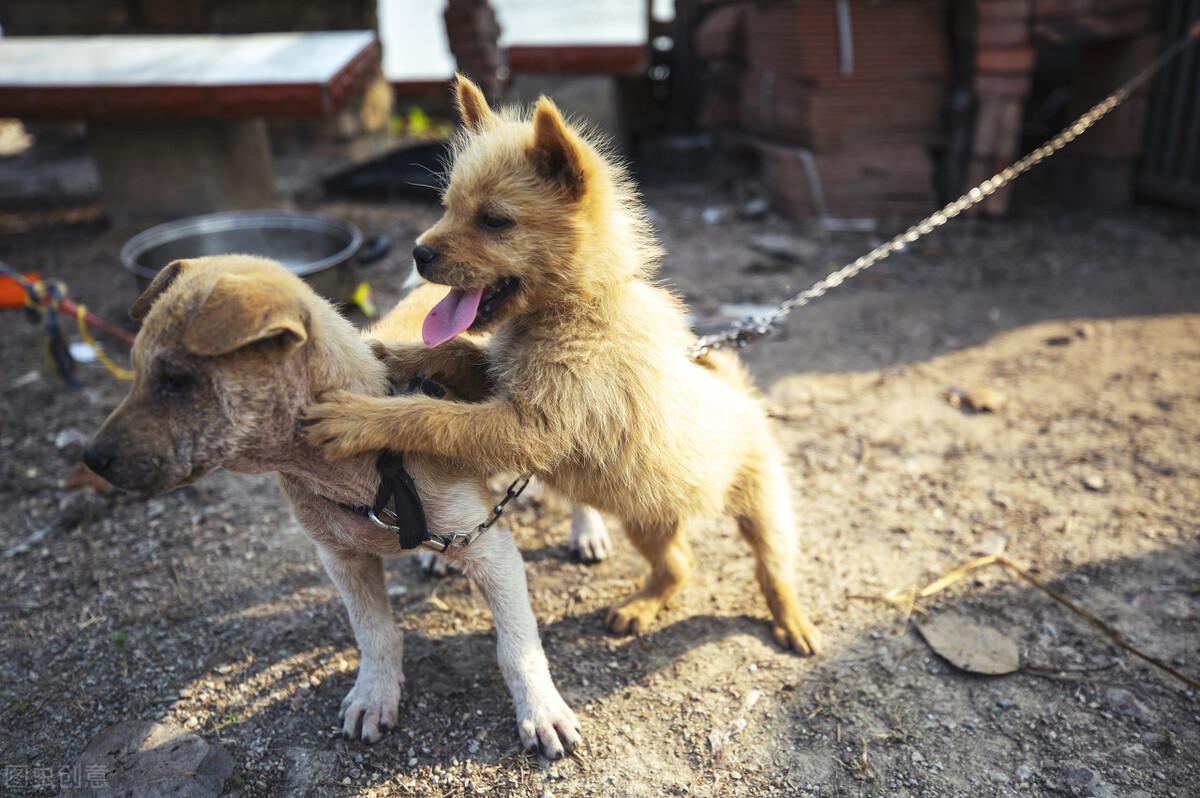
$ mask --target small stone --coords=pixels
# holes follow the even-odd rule
[[[1088,490],[1094,492],[1100,492],[1104,490],[1105,486],[1105,480],[1098,474],[1089,474],[1084,477],[1082,481],[1084,487]]]
[[[54,445],[60,450],[71,448],[82,448],[89,442],[89,436],[76,428],[69,427],[59,431],[55,436],[54,441]]]
[[[1017,779],[1021,782],[1027,782],[1032,778],[1033,774],[1032,769],[1024,764],[1016,768],[1015,774]]]
[[[1146,709],[1129,690],[1121,688],[1109,688],[1104,695],[1106,703],[1111,710],[1122,716],[1137,719],[1143,719],[1147,714]]]
[[[127,720],[108,727],[91,740],[75,764],[75,772],[105,774],[103,784],[97,787],[64,789],[63,795],[73,796],[86,795],[107,798],[146,793],[147,785],[153,785],[155,795],[185,795],[191,798],[203,798],[220,795],[222,785],[234,770],[234,760],[222,747],[212,744],[169,723]]]
[[[1069,766],[1064,766],[1060,772],[1063,780],[1067,786],[1076,789],[1081,789],[1086,787],[1091,784],[1094,778],[1093,772],[1085,768]]]
[[[750,244],[751,249],[773,258],[794,263],[807,261],[818,257],[820,253],[820,247],[815,243],[811,241],[784,234],[772,233],[764,233],[752,237]]]

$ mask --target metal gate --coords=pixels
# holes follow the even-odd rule
[[[1151,106],[1144,139],[1143,163],[1139,183],[1140,191],[1151,197],[1200,209],[1200,52],[1200,46],[1191,46],[1177,60],[1163,69],[1154,86]],[[1200,0],[1169,0],[1164,5],[1164,42],[1172,42],[1182,37],[1191,26],[1200,22]]]

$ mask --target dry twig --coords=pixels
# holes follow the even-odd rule
[[[1120,632],[1062,594],[1044,583],[1003,555],[988,555],[965,563],[920,589],[907,591],[893,590],[881,597],[862,597],[883,601],[904,610],[906,619],[914,611],[920,611],[915,604],[918,600],[928,598],[956,583],[974,571],[994,565],[1000,565],[1026,581],[1102,633],[1117,647],[1141,659],[1194,689],[1200,690],[1200,681],[1182,672],[1158,658],[1145,652],[1127,640]]]

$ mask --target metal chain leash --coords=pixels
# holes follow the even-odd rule
[[[730,346],[739,348],[770,333],[792,310],[804,306],[916,241],[982,201],[1072,142],[1118,106],[1168,62],[1200,37],[1200,21],[1187,34],[1168,48],[1154,61],[1044,144],[890,240],[782,302],[767,314],[743,319],[724,331],[700,337],[690,351],[691,360],[698,360],[712,351]]]
[[[513,481],[507,489],[504,497],[493,507],[489,518],[477,527],[477,533],[487,530],[499,520],[509,503],[521,495],[532,479],[532,474],[524,474]]]

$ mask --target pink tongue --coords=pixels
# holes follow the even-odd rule
[[[452,288],[445,298],[432,308],[424,320],[422,328],[423,341],[429,347],[436,347],[452,339],[469,328],[474,323],[483,292],[483,287],[468,292],[461,289]]]

